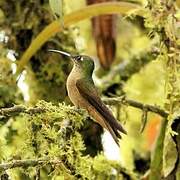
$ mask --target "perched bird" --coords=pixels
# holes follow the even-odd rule
[[[118,142],[118,138],[121,138],[120,132],[122,132],[126,134],[126,132],[123,128],[114,117],[110,110],[107,107],[102,101],[95,86],[92,78],[92,74],[94,69],[94,64],[93,60],[89,56],[83,55],[71,55],[68,53],[62,51],[56,50],[49,50],[50,52],[54,52],[66,55],[72,59],[74,63],[73,67],[67,79],[67,84],[66,82],[67,87],[68,95],[73,104],[78,108],[82,108],[87,110],[90,116],[103,127],[107,129],[109,131],[113,138],[115,142],[119,145]]]

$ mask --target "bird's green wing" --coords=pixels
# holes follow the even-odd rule
[[[110,111],[107,107],[101,100],[99,96],[96,88],[92,80],[88,81],[84,79],[81,79],[76,82],[76,84],[78,89],[81,95],[96,109],[106,122],[105,123],[110,125],[116,135],[116,136],[120,137],[118,131],[122,132],[126,134],[126,132],[120,124],[119,124]]]

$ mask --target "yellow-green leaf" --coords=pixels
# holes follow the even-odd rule
[[[177,160],[178,156],[177,152],[176,145],[171,136],[170,133],[167,133],[164,142],[163,157],[163,173],[166,178],[171,172],[172,172],[175,167],[175,164]]]

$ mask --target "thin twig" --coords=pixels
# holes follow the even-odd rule
[[[146,126],[148,116],[148,112],[145,108],[142,113],[141,122],[140,134],[141,132],[142,134]]]
[[[159,106],[144,104],[140,102],[126,98],[123,95],[123,97],[107,98],[103,98],[103,100],[106,104],[110,105],[114,105],[121,104],[128,105],[142,110],[146,109],[146,110],[160,115],[161,116],[166,118],[168,115],[168,113],[164,110],[158,107]]]
[[[35,180],[40,180],[40,168],[38,167],[37,166],[36,171]]]

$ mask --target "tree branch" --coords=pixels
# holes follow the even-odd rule
[[[0,111],[0,119],[6,118],[9,117],[15,116],[21,113],[25,113],[29,114],[40,113],[45,112],[45,109],[37,107],[29,108],[25,107],[27,106],[19,105],[15,105],[15,106],[8,108],[1,108]]]
[[[163,117],[166,118],[168,115],[168,113],[164,110],[160,108],[157,106],[150,105],[141,103],[141,102],[136,101],[126,98],[123,95],[122,97],[108,98],[103,98],[103,100],[106,104],[110,105],[114,105],[121,104],[128,105],[142,110],[146,109],[148,111],[158,114]],[[6,118],[9,117],[15,116],[21,113],[33,114],[38,113],[42,113],[46,111],[48,109],[37,107],[27,108],[26,106],[20,105],[15,105],[15,106],[8,108],[1,108],[0,111],[0,119]]]
[[[117,75],[119,75],[122,81],[125,82],[136,73],[138,73],[142,68],[143,67],[157,57],[159,53],[159,49],[153,46],[148,52],[142,53],[141,54],[137,56],[133,56],[130,60],[130,61],[125,60],[119,64],[115,66],[113,66],[109,74],[105,76],[101,79],[102,84],[106,86],[104,87],[103,88],[104,90],[116,76]]]
[[[48,158],[44,159],[33,159],[17,160],[12,160],[11,162],[5,163],[0,164],[0,171],[5,171],[5,170],[14,168],[21,167],[25,168],[26,167],[34,167],[38,165],[48,164],[59,165],[63,166],[63,170],[65,166],[63,165],[65,164],[61,163],[63,162],[57,159],[54,159],[52,160]],[[70,171],[67,168],[65,169],[68,171]]]
[[[106,104],[110,105],[114,105],[121,104],[128,105],[142,110],[146,109],[148,111],[158,114],[163,117],[166,118],[168,115],[168,113],[164,110],[158,107],[159,106],[144,104],[140,102],[129,99],[123,96],[122,97],[108,98],[103,98],[103,100]]]

